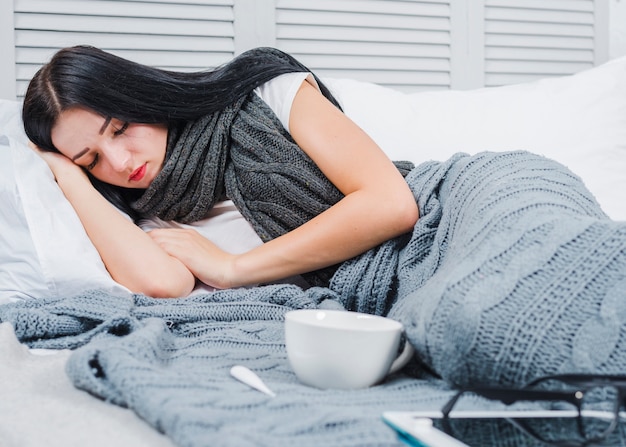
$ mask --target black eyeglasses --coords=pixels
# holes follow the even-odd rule
[[[441,410],[443,415],[442,424],[445,431],[454,436],[454,426],[460,426],[459,420],[449,416],[463,395],[470,394],[477,395],[487,399],[500,401],[508,406],[521,402],[533,402],[545,410],[556,410],[553,414],[566,414],[571,416],[561,418],[545,417],[541,418],[517,417],[506,418],[508,422],[534,439],[547,445],[558,446],[588,446],[606,441],[614,432],[620,420],[620,408],[625,404],[626,394],[626,376],[612,375],[565,374],[542,377],[532,381],[520,388],[480,387],[463,389],[454,395]]]

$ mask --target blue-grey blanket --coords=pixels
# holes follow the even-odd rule
[[[417,167],[406,177],[419,205],[420,217],[413,233],[393,240],[341,265],[328,288],[301,289],[287,284],[224,291],[178,300],[157,300],[138,295],[118,296],[97,291],[55,300],[34,300],[0,307],[0,321],[11,321],[19,338],[33,347],[77,348],[68,364],[68,374],[77,386],[114,403],[127,406],[182,446],[313,445],[357,446],[398,445],[394,435],[379,419],[384,410],[438,409],[452,393],[450,387],[472,384],[521,384],[533,378],[554,372],[626,372],[626,223],[609,221],[579,179],[558,163],[524,152],[457,155],[445,162],[428,162]],[[323,391],[300,385],[288,365],[283,338],[283,316],[287,309],[337,307],[387,315],[402,322],[418,356],[403,372],[370,389],[349,391]],[[278,394],[274,399],[244,386],[229,377],[229,368],[237,363],[250,367]]]

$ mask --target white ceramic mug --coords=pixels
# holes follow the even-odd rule
[[[309,309],[290,311],[285,314],[285,336],[288,358],[291,366],[299,380],[304,384],[324,389],[353,389],[369,387],[378,383],[391,373],[395,372],[407,363],[414,353],[412,346],[406,342],[402,353],[398,356],[403,330],[402,324],[392,319],[362,313],[336,310]]]

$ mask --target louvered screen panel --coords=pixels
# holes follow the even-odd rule
[[[594,0],[485,0],[485,85],[492,86],[523,82],[546,77],[567,75],[594,66]]]
[[[40,66],[59,48],[79,44],[93,45],[138,62],[163,68],[185,71],[203,70],[220,64],[232,58],[234,54],[233,0],[89,0],[15,0],[15,29],[17,88],[18,96],[23,96],[29,80]]]
[[[380,84],[406,91],[450,87],[450,1],[439,0],[414,1],[372,0],[276,0],[276,47],[291,53],[322,76],[351,78]]]

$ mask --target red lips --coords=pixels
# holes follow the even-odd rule
[[[138,168],[134,171],[132,173],[129,177],[129,181],[134,182],[136,182],[141,181],[145,174],[147,165],[145,164]]]

